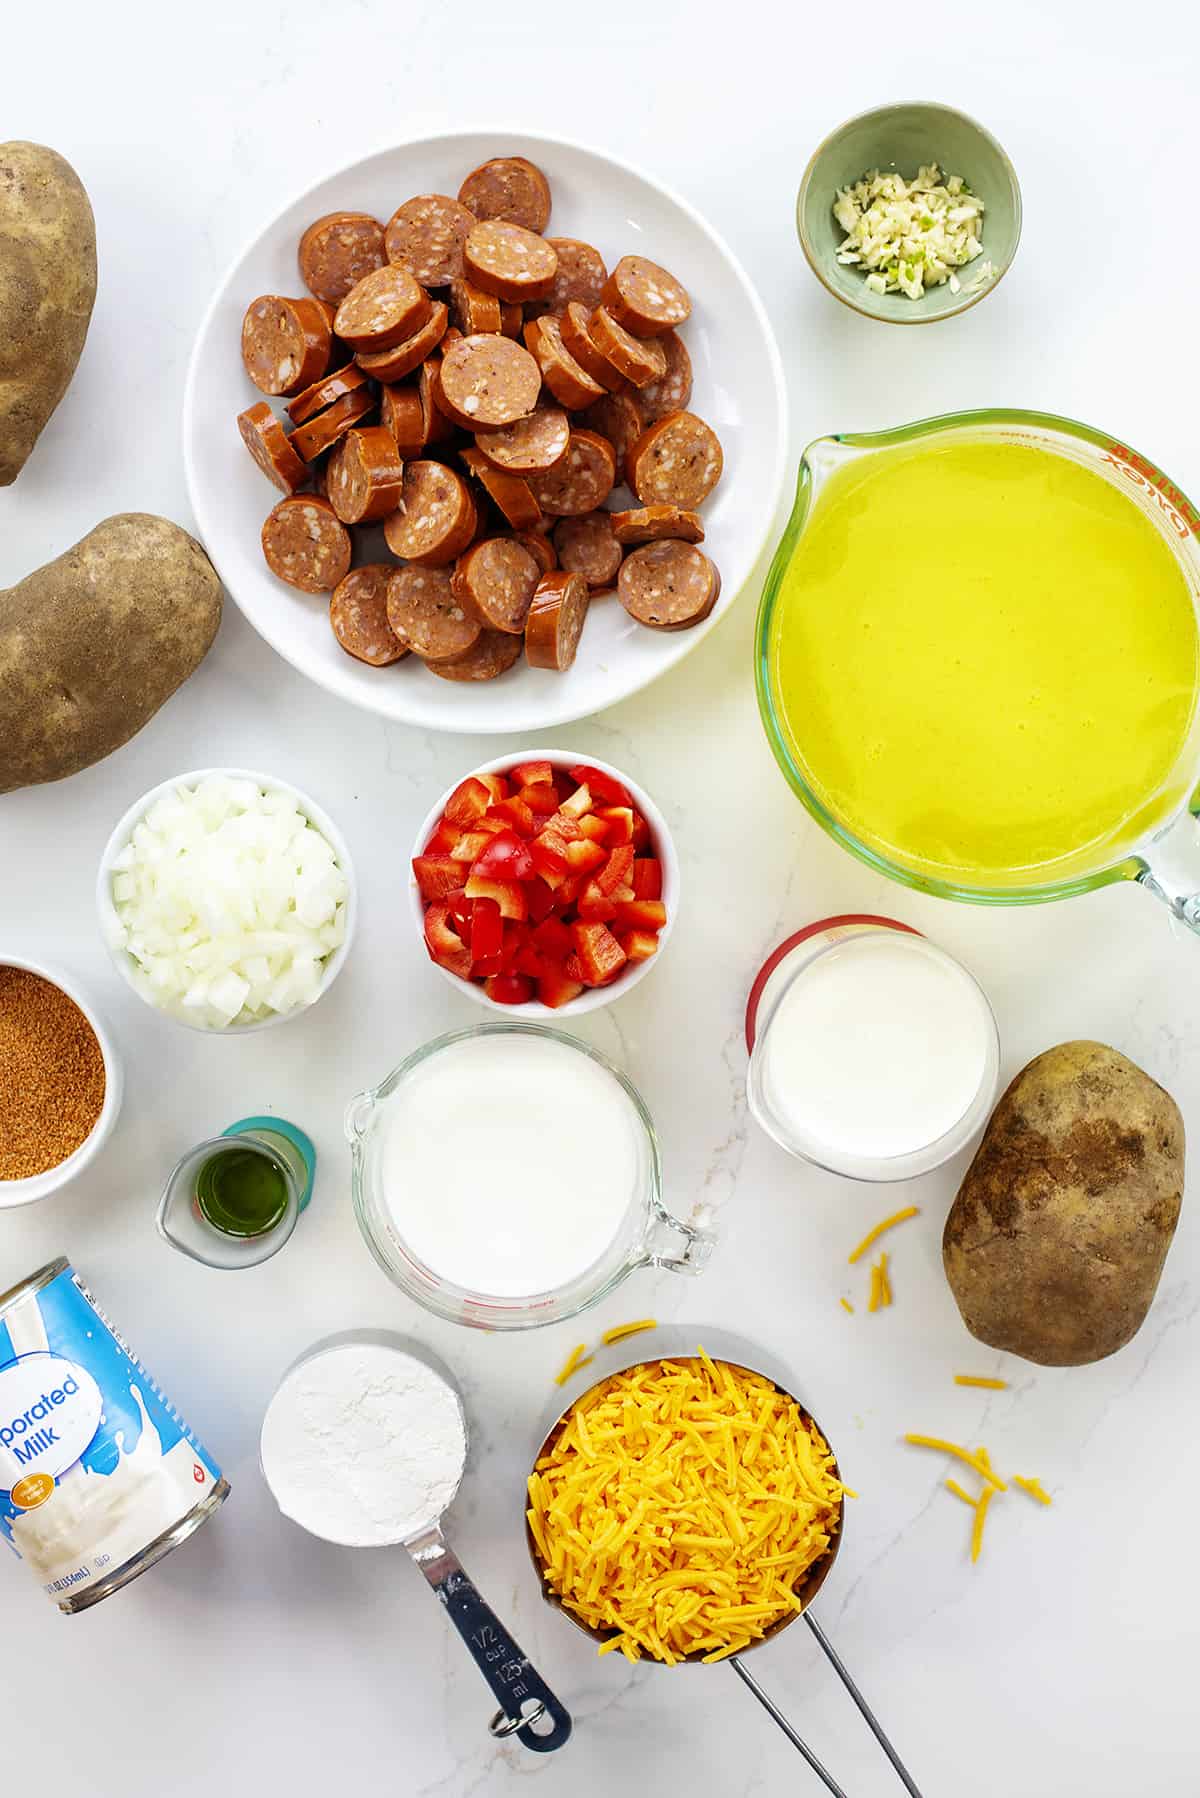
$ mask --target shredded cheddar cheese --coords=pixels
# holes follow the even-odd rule
[[[892,1302],[892,1295],[888,1273],[888,1255],[883,1251],[878,1262],[871,1266],[871,1284],[867,1310],[871,1312],[890,1306]]]
[[[631,1662],[645,1656],[673,1665],[686,1657],[714,1661],[740,1651],[804,1605],[796,1589],[837,1538],[843,1492],[829,1447],[790,1397],[761,1375],[711,1358],[700,1348],[697,1358],[647,1362],[600,1382],[573,1404],[529,1479],[529,1526],[549,1588],[590,1629],[606,1636],[601,1653],[619,1649]]]
[[[555,1378],[555,1384],[562,1386],[581,1368],[591,1364],[593,1357],[587,1356],[586,1351],[587,1343],[579,1343],[574,1347],[565,1363]]]
[[[1050,1506],[1052,1502],[1051,1496],[1046,1492],[1040,1480],[1036,1478],[1028,1478],[1018,1475],[1012,1475],[1012,1483],[1044,1506]]]
[[[904,1440],[911,1445],[928,1448],[958,1458],[973,1469],[990,1486],[1000,1491],[1007,1490],[1005,1484],[992,1470],[985,1450],[982,1455],[942,1439],[907,1432]]]
[[[959,1386],[995,1390],[1008,1390],[1008,1382],[1002,1379],[958,1374],[954,1374],[954,1383]]]
[[[977,1502],[953,1477],[947,1477],[944,1483],[949,1491],[973,1509]]]
[[[840,1300],[840,1304],[845,1311],[850,1314],[854,1314],[854,1306],[844,1295]]]
[[[657,1328],[657,1320],[653,1318],[647,1318],[614,1327],[604,1332],[601,1339],[603,1344],[610,1345],[634,1334]]]
[[[971,1559],[973,1564],[978,1561],[982,1547],[984,1527],[989,1506],[994,1496],[996,1488],[989,1485],[984,1488],[974,1506],[975,1511],[971,1539]]]
[[[856,1264],[883,1233],[904,1221],[919,1214],[919,1207],[909,1206],[894,1213],[877,1224],[861,1241],[848,1257],[849,1264]]]

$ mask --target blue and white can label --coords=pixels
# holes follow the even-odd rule
[[[0,1300],[0,1531],[50,1595],[68,1610],[84,1608],[83,1592],[99,1598],[139,1574],[186,1535],[220,1504],[226,1490],[219,1468],[110,1323],[67,1262],[53,1264]]]

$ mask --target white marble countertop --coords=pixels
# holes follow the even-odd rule
[[[74,968],[103,1001],[126,1057],[129,1094],[112,1144],[78,1184],[28,1212],[0,1215],[0,1290],[59,1251],[70,1255],[231,1475],[234,1495],[217,1522],[135,1587],[77,1620],[60,1618],[15,1563],[2,1563],[4,1789],[115,1798],[377,1789],[416,1798],[501,1798],[521,1787],[577,1795],[676,1789],[721,1798],[819,1788],[729,1671],[667,1673],[603,1660],[540,1602],[521,1539],[521,1483],[552,1373],[577,1337],[637,1314],[743,1329],[788,1360],[861,1495],[818,1611],[930,1798],[1181,1792],[1194,1787],[1198,1450],[1189,1421],[1200,1330],[1200,1225],[1188,1201],[1152,1315],[1128,1348],[1094,1368],[1045,1372],[986,1352],[965,1335],[940,1270],[940,1227],[960,1170],[952,1166],[893,1195],[923,1211],[894,1241],[894,1308],[844,1316],[837,1296],[862,1291],[845,1253],[894,1196],[804,1170],[747,1123],[741,1021],[748,978],[784,933],[837,910],[884,910],[927,931],[975,970],[998,1011],[1006,1077],[1046,1045],[1080,1035],[1113,1042],[1172,1090],[1193,1130],[1200,1122],[1199,948],[1133,887],[1041,909],[982,911],[925,900],[875,878],[824,838],[792,799],[761,736],[750,678],[753,591],[717,632],[656,688],[560,737],[630,768],[667,810],[682,852],[687,901],[665,965],[631,997],[579,1027],[639,1084],[660,1126],[671,1202],[718,1206],[723,1243],[700,1281],[636,1278],[588,1319],[517,1339],[488,1337],[427,1319],[390,1287],[360,1242],[350,1210],[342,1105],[423,1039],[478,1015],[426,966],[405,912],[405,850],[431,799],[492,746],[386,726],[305,684],[228,608],[218,644],[198,674],[132,744],[74,780],[0,799],[0,946]],[[1012,1],[999,13],[936,1],[913,16],[869,0],[852,13],[771,4],[743,23],[712,0],[630,9],[348,4],[93,7],[68,0],[50,18],[28,7],[6,21],[4,134],[52,143],[76,164],[96,205],[103,278],[79,377],[18,484],[0,494],[1,580],[14,580],[119,509],[157,510],[188,524],[178,435],[185,360],[209,290],[245,237],[325,169],[408,134],[499,119],[608,146],[674,185],[705,211],[743,259],[773,316],[788,372],[796,454],[811,436],[986,403],[1026,404],[1092,420],[1144,449],[1194,493],[1200,488],[1194,345],[1200,258],[1187,200],[1200,35],[1193,9],[1159,8],[1152,33],[1112,0]],[[341,822],[361,875],[362,934],[334,994],[290,1028],[237,1041],[200,1039],[150,1014],[108,968],[92,919],[93,868],[112,822],[133,798],[168,773],[214,761],[273,769],[311,791]],[[275,1516],[256,1466],[257,1425],[281,1369],[317,1335],[358,1324],[415,1329],[459,1370],[475,1428],[476,1458],[451,1524],[461,1555],[578,1719],[573,1745],[549,1762],[488,1740],[489,1695],[403,1555],[323,1549]],[[851,111],[914,94],[958,103],[990,125],[1013,157],[1024,186],[1027,231],[1012,276],[987,304],[933,332],[886,331],[839,308],[809,276],[791,226],[795,186],[813,143]],[[152,1230],[164,1173],[184,1147],[239,1115],[273,1108],[311,1130],[322,1156],[316,1200],[289,1250],[264,1268],[228,1279],[171,1255]],[[886,1798],[900,1788],[805,1632],[795,1630],[752,1665],[855,1798]],[[940,1488],[940,1462],[901,1445],[910,1428],[988,1444],[1003,1465],[1040,1474],[1056,1504],[996,1506],[982,1563],[968,1564],[962,1508]],[[955,1389],[961,1369],[1009,1377],[1000,1395]]]

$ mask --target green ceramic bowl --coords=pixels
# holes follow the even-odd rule
[[[854,117],[833,131],[815,151],[802,178],[797,203],[797,223],[802,248],[819,281],[839,300],[865,316],[893,323],[918,324],[946,318],[967,310],[993,290],[1010,265],[1020,238],[1022,212],[1020,191],[1013,165],[999,143],[978,123],[954,109],[934,103],[914,102],[884,106]],[[944,176],[959,174],[984,201],[983,256],[960,271],[961,290],[955,294],[948,283],[931,289],[915,301],[900,293],[876,294],[866,287],[865,277],[854,265],[841,265],[836,257],[845,237],[832,212],[836,192],[874,169],[897,170],[910,180],[922,164],[938,161]],[[995,271],[990,279],[975,288],[970,285],[986,260]]]

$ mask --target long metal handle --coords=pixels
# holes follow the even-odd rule
[[[921,1794],[857,1685],[810,1610],[805,1610],[804,1618],[823,1652],[859,1710],[911,1798],[922,1798]]]
[[[749,1671],[737,1655],[729,1657],[729,1664],[782,1731],[797,1749],[834,1798],[848,1798],[845,1793],[795,1730],[792,1725]]]
[[[524,1655],[518,1644],[481,1596],[437,1526],[405,1545],[438,1597],[501,1706],[501,1714],[492,1720],[491,1729],[495,1736],[514,1734],[532,1751],[544,1754],[564,1746],[572,1732],[572,1718]],[[552,1726],[540,1732],[533,1726],[549,1717]]]

